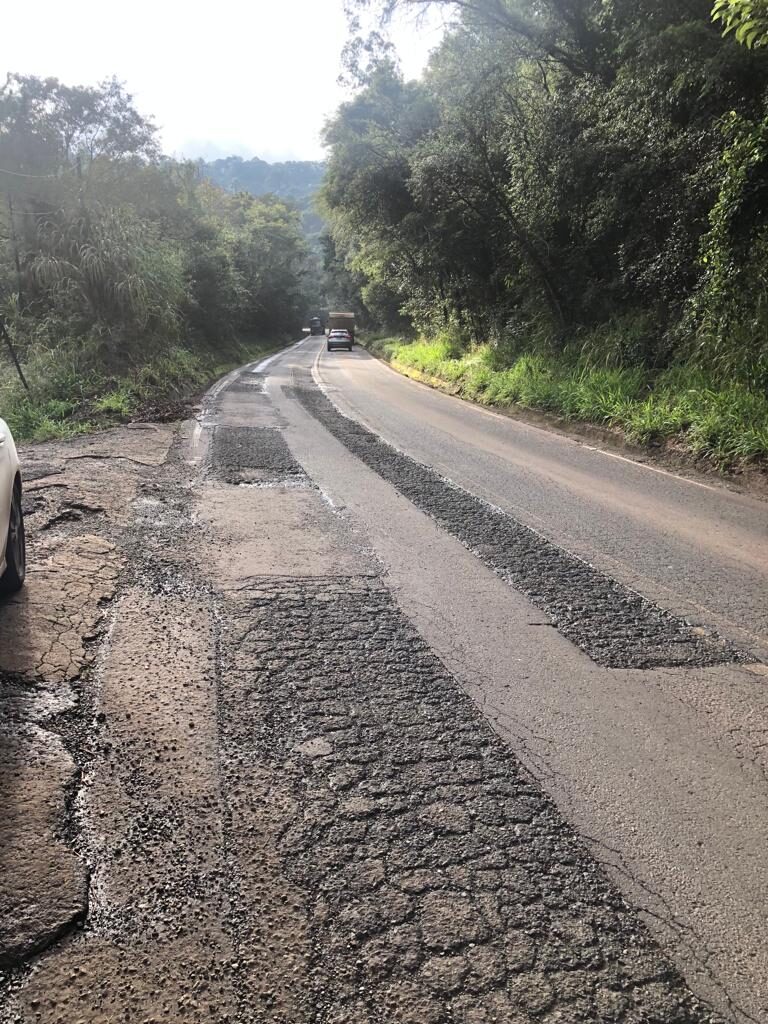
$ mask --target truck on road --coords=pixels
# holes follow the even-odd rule
[[[352,340],[353,345],[355,342],[355,315],[351,312],[329,312],[328,319],[328,326],[329,330],[340,329],[347,330]]]

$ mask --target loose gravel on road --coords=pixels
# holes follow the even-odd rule
[[[705,634],[682,619],[658,607],[508,515],[441,477],[437,472],[411,459],[357,422],[343,415],[310,378],[303,374],[290,393],[348,449],[442,527],[457,538],[509,584],[526,595],[533,604],[548,615],[555,627],[599,664],[611,668],[651,668],[693,665],[706,666],[742,660],[742,656],[733,646],[712,633]]]

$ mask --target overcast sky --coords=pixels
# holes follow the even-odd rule
[[[216,0],[199,5],[177,0],[79,0],[75,5],[56,0],[37,0],[33,3],[8,5],[3,15],[3,80],[7,71],[57,77],[68,84],[94,84],[114,74],[126,84],[142,114],[152,114],[160,128],[164,151],[181,156],[213,158],[233,154],[270,160],[323,158],[318,136],[324,120],[346,96],[336,82],[340,69],[339,56],[347,34],[341,0]],[[417,76],[441,35],[441,24],[435,17],[430,24],[407,21],[393,28],[393,37],[406,75]]]

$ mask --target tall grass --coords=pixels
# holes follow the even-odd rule
[[[439,338],[409,342],[403,339],[378,340],[375,351],[404,373],[424,376],[443,388],[484,405],[503,407],[518,406],[552,412],[567,420],[580,420],[620,429],[629,440],[641,444],[671,441],[694,455],[707,457],[722,468],[768,458],[768,397],[737,382],[719,382],[700,369],[685,365],[654,373],[637,367],[626,368],[598,366],[585,357],[561,357],[537,353],[520,355],[508,367],[498,368],[498,356],[490,346],[478,346],[460,355],[451,340]]]
[[[231,369],[269,350],[269,342],[253,342],[246,345],[232,345],[227,352],[214,354],[205,348],[198,350],[175,346],[154,355],[144,364],[115,375],[97,371],[91,358],[76,349],[69,351],[65,348],[37,350],[25,365],[25,373],[30,384],[31,394],[27,394],[10,369],[0,363],[0,416],[6,420],[18,441],[37,441],[69,437],[128,420],[143,409],[185,400],[201,390],[210,382]]]

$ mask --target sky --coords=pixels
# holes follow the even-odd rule
[[[233,154],[248,158],[256,156],[269,161],[324,158],[319,136],[324,121],[348,95],[336,80],[341,70],[340,54],[348,33],[341,0],[218,0],[193,4],[176,0],[79,0],[75,5],[56,0],[38,0],[33,4],[12,4],[3,13],[4,50],[2,80],[9,71],[56,77],[70,85],[91,85],[115,74],[124,83],[142,114],[154,116],[165,153],[187,157],[212,159]],[[442,35],[442,20],[438,17],[416,22],[411,15],[394,26],[392,34],[405,75],[416,78]]]

